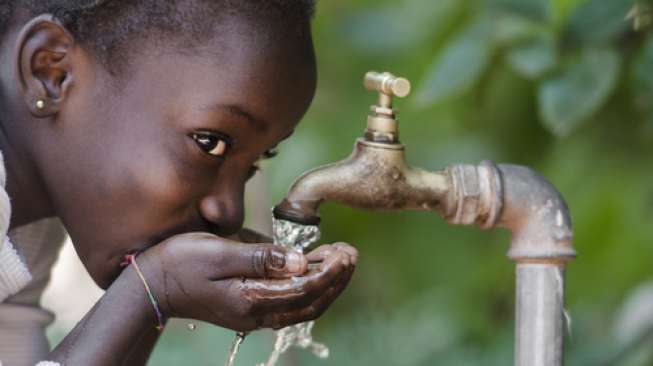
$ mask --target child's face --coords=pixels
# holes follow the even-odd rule
[[[281,35],[278,40],[242,25],[235,25],[200,51],[177,52],[173,49],[156,54],[146,51],[134,57],[119,91],[111,90],[105,75],[90,57],[77,66],[74,85],[59,116],[60,124],[51,128],[51,142],[42,152],[40,165],[56,211],[68,229],[80,257],[91,275],[100,286],[107,287],[119,273],[119,264],[126,252],[144,249],[173,234],[192,231],[210,231],[220,235],[232,234],[242,226],[244,185],[252,173],[252,166],[259,157],[291,134],[314,96],[316,77],[314,56],[310,36],[299,39]],[[229,144],[225,152],[220,140]]]

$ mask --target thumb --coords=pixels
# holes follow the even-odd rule
[[[297,251],[280,246],[269,244],[246,244],[234,242],[230,242],[225,248],[225,256],[222,262],[222,267],[220,271],[223,277],[273,278],[285,278],[302,275],[307,271],[308,265],[308,260],[303,254]]]

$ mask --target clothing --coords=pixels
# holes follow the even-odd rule
[[[45,334],[45,329],[54,319],[54,314],[40,307],[40,298],[50,278],[50,272],[65,238],[65,231],[58,219],[46,219],[14,229],[7,233],[11,209],[5,186],[5,172],[4,163],[0,153],[0,363],[4,366],[32,366],[44,359],[49,351],[49,347]]]
[[[27,285],[32,280],[31,275],[26,265],[21,259],[9,239],[8,232],[10,225],[11,209],[11,205],[8,194],[4,188],[6,185],[6,171],[4,167],[4,160],[0,154],[0,265],[0,302],[2,302],[8,297],[15,294]]]

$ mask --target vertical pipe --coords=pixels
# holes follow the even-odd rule
[[[527,262],[518,262],[516,268],[516,283],[515,366],[563,366],[563,349],[564,331],[563,327],[564,285],[564,264]]]

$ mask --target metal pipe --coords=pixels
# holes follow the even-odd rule
[[[576,253],[572,245],[573,232],[568,207],[558,191],[543,177],[527,168],[511,165],[499,165],[504,189],[504,207],[499,226],[505,227],[512,231],[512,242],[508,256],[517,263],[516,276],[516,334],[515,365],[520,366],[562,366],[564,361],[564,305],[565,273],[566,263],[575,257]]]
[[[515,349],[515,365],[524,366],[550,366],[563,364],[564,346],[564,326],[563,322],[564,292],[564,265],[549,263],[517,263],[516,270],[516,317],[515,330],[516,334]]]

